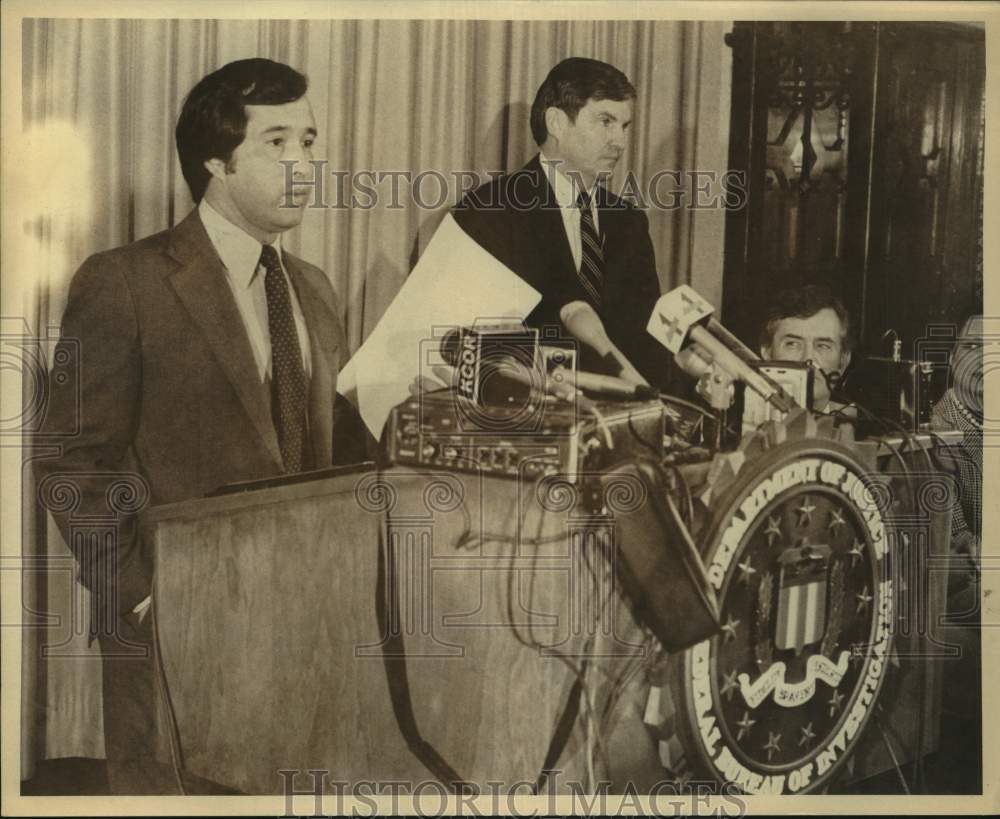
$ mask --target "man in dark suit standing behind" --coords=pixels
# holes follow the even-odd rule
[[[55,431],[79,424],[78,433],[65,442],[59,457],[38,462],[42,500],[60,483],[78,497],[74,509],[49,505],[78,562],[81,582],[92,592],[91,638],[98,637],[102,651],[104,725],[110,787],[114,793],[174,793],[178,787],[172,768],[157,762],[153,753],[152,558],[136,531],[135,516],[114,507],[112,485],[132,482],[132,495],[156,504],[199,497],[221,485],[328,466],[334,462],[335,379],[348,354],[334,291],[324,272],[281,249],[280,234],[301,222],[305,198],[286,196],[286,162],[291,161],[295,176],[308,173],[316,127],[306,94],[307,78],[287,66],[261,58],[233,62],[202,79],[187,96],[175,130],[182,171],[198,207],[172,229],[87,259],[73,279],[62,324],[62,346],[79,350],[79,407],[75,391],[52,378],[46,426]],[[105,515],[118,512],[117,537],[94,543],[78,525],[85,515]]]
[[[532,134],[541,151],[526,166],[513,173],[502,176],[466,195],[453,211],[456,221],[472,238],[541,293],[542,300],[526,321],[532,327],[560,326],[560,309],[573,301],[590,303],[600,318],[610,339],[652,385],[664,388],[676,381],[670,355],[644,329],[661,292],[646,215],[631,203],[614,195],[604,187],[625,149],[636,91],[625,75],[613,66],[596,60],[574,57],[562,61],[552,69],[536,93],[530,116]],[[584,369],[598,369],[602,364],[582,349]]]

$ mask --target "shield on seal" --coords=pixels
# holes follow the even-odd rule
[[[800,655],[804,647],[822,639],[826,625],[827,583],[829,562],[831,550],[828,545],[805,545],[789,549],[780,555],[778,561],[781,566],[780,585],[775,631],[775,644],[778,649],[794,651],[796,655]]]

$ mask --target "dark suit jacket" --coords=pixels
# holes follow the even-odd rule
[[[559,311],[567,302],[587,299],[579,280],[559,207],[537,155],[522,170],[498,178],[466,195],[453,211],[456,221],[472,238],[542,294],[542,301],[527,319],[529,326],[560,326]],[[598,191],[599,227],[604,239],[605,283],[602,306],[599,313],[609,337],[654,386],[665,388],[677,379],[671,355],[645,329],[655,303],[661,294],[646,215],[632,204],[599,187]],[[595,369],[594,360],[582,357],[583,369]]]
[[[43,504],[60,480],[79,495],[76,505],[47,503],[80,563],[81,581],[97,595],[118,599],[102,601],[108,614],[127,612],[151,591],[151,558],[135,537],[135,519],[127,512],[141,501],[115,499],[115,478],[131,475],[141,499],[151,505],[194,498],[230,482],[267,478],[283,471],[267,388],[261,382],[246,332],[226,278],[226,272],[195,210],[175,227],[127,246],[90,256],[73,278],[62,324],[61,348],[70,355],[79,350],[79,406],[73,389],[52,378],[46,430],[80,429],[63,443],[61,456],[37,463]],[[308,412],[313,463],[317,468],[333,464],[335,412],[344,411],[335,396],[337,375],[348,354],[334,291],[323,271],[285,252],[283,258],[309,330],[312,357]],[[72,522],[87,514],[106,515],[119,512],[118,542],[88,549],[71,537]],[[118,569],[113,579],[99,576],[113,565]]]

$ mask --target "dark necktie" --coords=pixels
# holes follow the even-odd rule
[[[580,210],[580,225],[582,254],[578,276],[583,287],[595,308],[599,309],[601,305],[604,281],[604,258],[602,244],[594,220],[590,205],[591,197],[585,192],[581,192],[576,203]]]
[[[265,282],[271,350],[272,373],[271,378],[272,400],[272,415],[286,472],[294,473],[302,470],[306,433],[305,419],[306,387],[300,347],[292,307],[288,284],[281,267],[277,252],[271,245],[264,245],[259,262],[266,269]]]

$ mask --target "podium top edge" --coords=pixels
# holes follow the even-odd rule
[[[267,485],[267,481],[249,483],[246,489],[194,498],[154,506],[140,514],[140,524],[144,529],[162,522],[188,518],[193,519],[247,508],[316,497],[355,494],[359,483],[378,471],[374,464],[366,468],[354,470],[341,474],[309,480],[300,480],[283,484]]]

